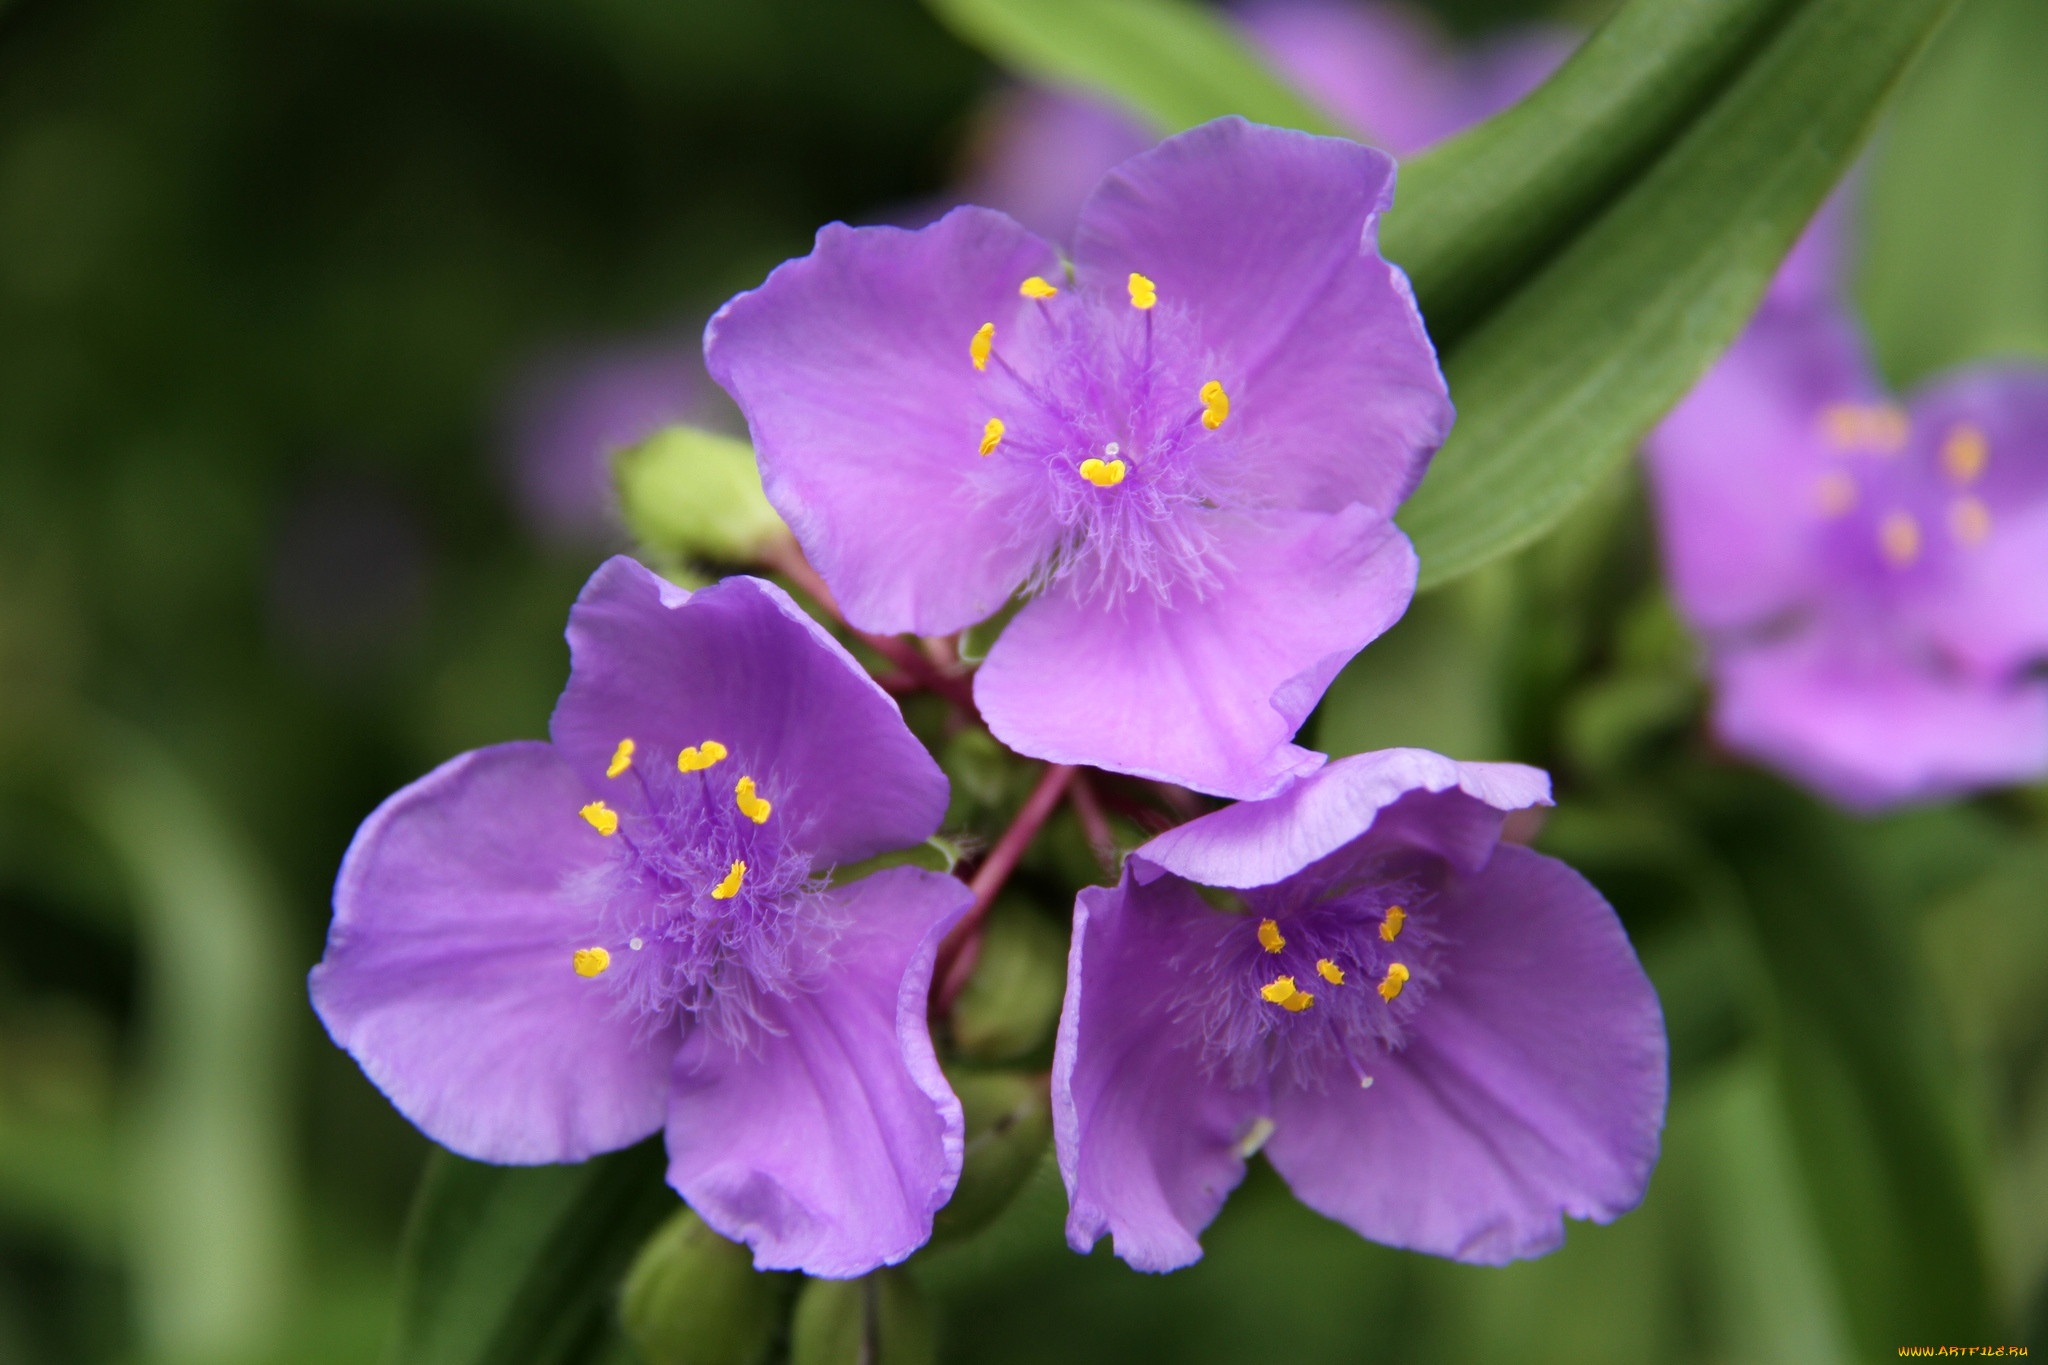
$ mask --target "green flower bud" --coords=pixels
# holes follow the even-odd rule
[[[855,1280],[808,1279],[800,1292],[791,1324],[790,1365],[931,1365],[935,1358],[935,1336],[930,1311],[907,1272],[887,1267]]]
[[[932,1246],[964,1241],[996,1220],[1023,1189],[1042,1162],[1052,1134],[1047,1077],[1010,1071],[977,1072],[957,1069],[948,1071],[948,1079],[963,1106],[965,1125],[963,1172],[952,1198],[935,1216]]]
[[[702,560],[737,563],[751,561],[765,542],[783,531],[783,523],[766,500],[752,449],[743,441],[686,426],[670,426],[618,454],[613,464],[622,513],[633,536],[658,557],[675,562]]]
[[[1042,1046],[1056,1023],[1064,993],[1068,943],[1060,929],[1022,898],[1006,896],[996,902],[984,923],[982,943],[973,973],[954,1002],[951,1017],[954,1051],[971,1060],[995,1062],[1019,1058]]]
[[[755,1272],[748,1249],[715,1234],[687,1207],[668,1220],[645,1242],[624,1279],[620,1305],[621,1324],[646,1365],[756,1365],[766,1356],[780,1316],[787,1276]]]

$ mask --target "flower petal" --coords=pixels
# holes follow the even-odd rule
[[[1844,319],[1821,308],[1764,313],[1649,438],[1646,448],[1666,567],[1679,603],[1693,623],[1708,632],[1750,626],[1802,602],[1816,590],[1813,535],[1824,514],[1817,491],[1827,463],[1818,428],[1819,413],[1830,402],[1878,402],[1882,397],[1853,327]]]
[[[309,977],[313,1005],[331,1035],[403,1113],[436,1141],[465,1157],[505,1164],[575,1161],[637,1141],[660,1127],[676,1035],[641,1036],[600,982],[577,975],[571,957],[597,916],[563,895],[564,884],[605,859],[604,840],[576,814],[589,795],[574,771],[545,743],[499,745],[459,756],[387,799],[360,828],[341,866],[326,952]]]
[[[605,777],[620,739],[634,738],[639,762],[673,768],[679,751],[715,739],[747,765],[803,849],[827,866],[917,844],[937,829],[950,791],[942,771],[904,725],[897,705],[854,659],[778,588],[760,579],[738,576],[690,594],[629,559],[615,556],[595,572],[569,616],[572,675],[551,719],[552,736],[592,789],[623,810],[641,801],[639,783]]]
[[[1177,985],[1168,965],[1183,945],[1176,928],[1193,915],[1213,914],[1186,883],[1163,881],[1141,888],[1127,875],[1118,887],[1087,887],[1077,896],[1067,987],[1055,1051],[1052,1086],[1056,1151],[1070,1201],[1068,1244],[1084,1254],[1107,1231],[1118,1255],[1139,1271],[1169,1271],[1200,1259],[1199,1234],[1242,1178],[1246,1164],[1236,1149],[1266,1105],[1262,1089],[1231,1090],[1202,1072],[1197,1049],[1171,1031]]]
[[[998,611],[1046,547],[1019,539],[1012,509],[987,500],[977,489],[978,443],[991,412],[969,355],[969,341],[984,323],[996,324],[999,349],[1013,319],[1030,304],[1017,293],[1027,276],[1059,276],[1059,259],[1047,244],[998,212],[972,207],[955,210],[925,229],[824,227],[811,255],[778,266],[762,286],[728,301],[706,329],[706,363],[745,413],[755,442],[766,493],[829,585],[848,620],[867,631],[945,634]]]
[[[1136,593],[1112,607],[1078,601],[1071,590],[1059,586],[1027,605],[997,641],[976,678],[975,697],[994,735],[1019,752],[1057,762],[1092,764],[1242,799],[1269,795],[1325,760],[1289,742],[1342,664],[1400,617],[1413,593],[1417,561],[1407,538],[1386,518],[1355,504],[1336,514],[1273,514],[1259,523],[1239,523],[1217,535],[1217,558],[1231,578],[1199,598],[1182,588],[1169,608]]]
[[[1132,271],[1153,279],[1163,306],[1185,301],[1207,344],[1247,378],[1231,395],[1231,417],[1247,447],[1260,449],[1259,486],[1282,507],[1335,513],[1353,501],[1390,514],[1416,485],[1454,416],[1437,360],[1404,275],[1378,255],[1376,217],[1391,203],[1395,168],[1390,156],[1349,141],[1254,125],[1232,116],[1168,139],[1113,171],[1084,207],[1075,242],[1076,279],[1085,287],[1117,295]]]
[[[1406,1050],[1384,1055],[1367,1090],[1340,1076],[1317,1090],[1275,1081],[1275,1130],[1265,1150],[1302,1201],[1377,1242],[1491,1265],[1550,1251],[1563,1242],[1563,1215],[1608,1222],[1639,1202],[1656,1159],[1667,1094],[1667,1051],[1659,1005],[1615,915],[1594,889],[1564,864],[1514,845],[1501,845],[1486,871],[1441,906],[1442,926],[1456,938],[1444,978],[1412,1026]]]
[[[1731,652],[1715,662],[1718,695],[1712,723],[1728,747],[1795,776],[1850,808],[1871,809],[2035,778],[2048,771],[2048,682],[1986,681],[1915,665],[1908,659],[1844,647],[1817,633],[1773,645]]]
[[[1423,749],[1381,750],[1337,759],[1267,801],[1242,802],[1168,830],[1135,850],[1133,857],[1145,864],[1209,886],[1241,888],[1271,885],[1305,868],[1372,830],[1392,842],[1434,853],[1466,872],[1478,872],[1494,849],[1506,811],[1551,803],[1549,776],[1538,769],[1511,763],[1461,763]],[[1145,881],[1156,875],[1141,866],[1136,874]]]
[[[938,941],[972,902],[971,892],[954,877],[898,866],[834,891],[837,910],[848,923],[819,990],[779,1004],[781,1032],[741,1055],[703,1030],[688,1038],[676,1059],[668,1123],[669,1181],[712,1228],[752,1246],[759,1269],[797,1269],[821,1277],[852,1277],[904,1259],[930,1237],[933,1215],[952,1193],[963,1160],[963,1112],[939,1068],[926,1026],[927,998]]]

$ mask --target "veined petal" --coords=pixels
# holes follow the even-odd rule
[[[740,1054],[703,1031],[691,1036],[676,1058],[668,1123],[669,1181],[712,1228],[752,1246],[759,1269],[799,1269],[817,1277],[848,1278],[904,1259],[930,1237],[933,1213],[952,1195],[964,1152],[962,1111],[938,1066],[926,1025],[927,1001],[937,943],[971,903],[972,893],[957,879],[903,866],[885,870],[833,892],[834,910],[847,922],[829,972],[815,992],[777,1003],[778,1034],[762,1037],[757,1050]]]
[[[386,800],[360,828],[341,866],[326,952],[309,977],[313,1005],[331,1035],[407,1118],[452,1152],[505,1165],[573,1161],[636,1142],[661,1126],[675,1032],[640,1037],[637,1018],[616,1012],[613,996],[575,970],[572,960],[595,916],[565,895],[565,886],[606,857],[604,839],[575,813],[590,798],[585,784],[549,744],[504,744],[459,756]]]

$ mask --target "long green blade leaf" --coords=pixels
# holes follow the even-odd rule
[[[399,1319],[390,1365],[583,1365],[617,1352],[620,1340],[612,1321],[612,1299],[639,1244],[680,1204],[663,1183],[664,1156],[659,1138],[635,1147],[573,1166],[497,1167],[438,1153],[423,1183],[403,1254]]]
[[[1860,147],[1886,97],[1955,0],[1808,0],[1703,116],[1632,187],[1456,347],[1444,367],[1461,414],[1451,437],[1399,519],[1421,553],[1423,587],[1446,581],[1539,537],[1620,462],[1741,329],[1786,250]]]
[[[1258,122],[1322,132],[1336,132],[1336,124],[1250,52],[1230,25],[1209,8],[1182,0],[929,0],[930,8],[965,40],[992,54],[1021,75],[1051,86],[1094,92],[1123,103],[1167,134],[1228,114],[1239,114]]]

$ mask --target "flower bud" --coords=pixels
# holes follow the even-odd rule
[[[748,1249],[717,1235],[686,1207],[661,1226],[642,1247],[624,1279],[620,1307],[621,1323],[646,1365],[754,1365],[766,1357],[785,1292],[783,1276],[755,1272]]]
[[[751,561],[764,543],[782,531],[783,523],[765,498],[752,449],[743,441],[678,424],[665,428],[616,456],[614,470],[623,518],[636,539],[656,556],[680,563],[702,560],[736,563]]]
[[[1067,953],[1066,935],[1022,898],[1003,897],[994,905],[984,924],[982,941],[974,970],[954,1003],[951,1014],[952,1040],[956,1053],[976,1061],[1006,1061],[1021,1057],[1042,1046],[1056,1023],[1064,991]]]
[[[799,1293],[791,1325],[790,1365],[931,1365],[935,1358],[935,1337],[930,1311],[907,1272],[887,1267],[855,1280],[808,1279]]]
[[[953,1197],[935,1216],[932,1246],[962,1241],[984,1229],[1005,1211],[1041,1164],[1052,1133],[1046,1076],[1007,1071],[980,1072],[955,1069],[948,1072],[948,1079],[961,1102],[966,1122],[963,1170]]]

